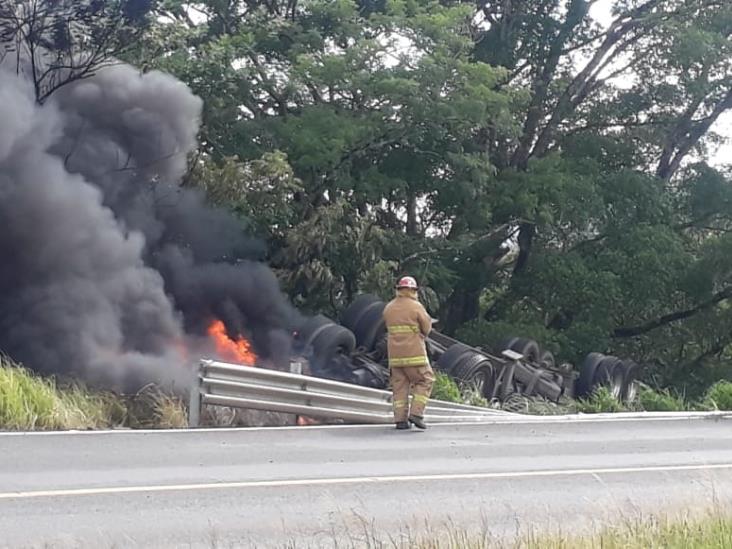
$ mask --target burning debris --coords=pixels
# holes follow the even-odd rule
[[[224,323],[220,320],[214,320],[208,328],[208,334],[215,343],[216,354],[223,359],[232,362],[251,366],[256,364],[257,360],[257,356],[253,351],[250,343],[240,335],[233,339],[228,335]]]
[[[195,149],[202,102],[183,84],[165,73],[144,73],[124,64],[102,69],[93,77],[63,86],[42,105],[36,103],[32,82],[7,58],[0,63],[0,218],[3,222],[0,246],[0,349],[40,372],[73,375],[111,387],[129,389],[151,381],[169,384],[181,379],[183,362],[213,351],[222,359],[253,364],[258,356],[274,364],[288,359],[291,333],[297,314],[282,295],[274,273],[256,259],[262,255],[261,245],[242,233],[241,224],[225,211],[208,207],[201,192],[181,186],[189,154]]]

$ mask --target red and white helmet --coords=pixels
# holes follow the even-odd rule
[[[396,286],[397,289],[404,289],[402,288],[417,290],[418,286],[416,281],[413,277],[409,276],[405,276],[400,278]]]

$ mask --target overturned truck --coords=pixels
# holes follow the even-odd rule
[[[505,402],[515,396],[538,397],[557,403],[562,397],[579,398],[589,396],[598,386],[605,386],[619,401],[628,402],[636,398],[639,367],[634,361],[597,353],[589,353],[578,368],[568,363],[557,364],[552,353],[531,339],[519,337],[508,338],[493,348],[467,345],[433,329],[427,340],[428,353],[436,370],[450,376],[463,388],[470,387],[490,402]],[[356,298],[350,306],[344,310],[337,322],[323,315],[318,315],[305,322],[296,335],[295,344],[297,352],[305,359],[311,375],[381,389],[388,387],[387,334],[382,314],[386,303],[376,296],[365,294]]]

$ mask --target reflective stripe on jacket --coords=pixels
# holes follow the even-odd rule
[[[425,339],[431,330],[432,325],[431,318],[424,308],[417,299],[405,296],[398,296],[386,305],[383,314],[388,334],[388,354],[390,367],[405,367],[429,365],[425,343]]]

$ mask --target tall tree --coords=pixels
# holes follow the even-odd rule
[[[271,257],[296,300],[307,308],[337,308],[359,290],[383,288],[397,272],[412,271],[428,286],[430,306],[440,307],[445,329],[452,332],[469,321],[475,337],[492,337],[522,329],[556,343],[573,359],[592,349],[627,351],[669,365],[689,367],[723,355],[731,337],[699,328],[708,319],[726,327],[727,287],[722,258],[730,211],[726,191],[730,176],[699,162],[715,141],[714,124],[730,107],[732,6],[723,0],[627,0],[615,2],[608,20],[596,18],[600,2],[581,0],[527,0],[477,3],[409,1],[163,2],[160,9],[161,22],[147,34],[138,54],[143,61],[176,73],[207,101],[201,150],[191,182],[236,190],[233,204],[270,242]],[[286,174],[281,194],[269,185],[270,173]]]
[[[264,5],[255,10],[242,4],[236,30],[223,33],[215,22],[224,17],[215,1],[197,6],[205,16],[199,25],[173,14],[177,23],[162,29],[193,45],[193,62],[186,53],[171,52],[159,64],[181,76],[208,100],[203,145],[206,159],[220,163],[227,155],[251,162],[274,148],[284,151],[302,188],[291,197],[294,212],[287,235],[275,243],[272,261],[287,273],[291,291],[311,307],[336,306],[351,296],[368,280],[383,280],[387,271],[415,266],[445,292],[449,287],[440,258],[444,240],[454,219],[487,233],[490,222],[484,207],[495,172],[488,156],[473,145],[480,129],[494,125],[507,134],[514,122],[510,113],[515,91],[498,89],[506,71],[470,60],[473,43],[468,24],[472,11],[466,6],[442,7],[395,3],[388,12],[364,16],[354,4],[342,2],[310,2],[293,20]],[[147,46],[148,50],[169,47],[168,33],[165,39]],[[435,230],[436,237],[424,238]]]

